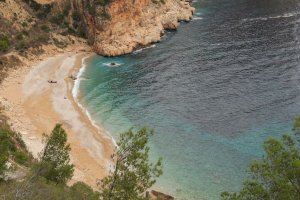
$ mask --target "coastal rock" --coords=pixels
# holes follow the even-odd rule
[[[194,9],[188,2],[177,0],[167,0],[163,1],[145,0],[136,1],[128,0],[114,0],[106,7],[105,11],[109,19],[105,20],[99,17],[95,19],[95,27],[96,31],[94,37],[94,50],[99,54],[107,56],[115,56],[132,52],[135,49],[140,46],[143,46],[160,41],[165,29],[169,29],[173,30],[178,28],[180,21],[187,21],[191,20]]]
[[[147,194],[151,199],[156,200],[174,200],[175,198],[169,195],[165,194],[164,193],[153,190],[151,192]]]

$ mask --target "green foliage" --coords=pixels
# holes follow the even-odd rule
[[[21,43],[16,44],[16,49],[20,51],[23,51],[27,49],[28,48],[27,43],[26,43],[23,41],[19,42]]]
[[[57,124],[53,130],[50,136],[46,137],[46,145],[43,152],[39,166],[40,175],[46,178],[47,180],[62,184],[66,184],[67,181],[70,180],[73,175],[74,169],[74,165],[70,164],[70,158],[69,153],[71,149],[69,144],[67,144],[67,135],[61,124]]]
[[[60,25],[62,23],[63,23],[65,17],[63,13],[59,13],[55,15],[50,18],[50,22]]]
[[[300,116],[296,118],[294,122],[293,129],[293,130],[296,134],[300,134]]]
[[[122,134],[118,143],[118,147],[113,157],[115,164],[115,168],[113,172],[107,177],[102,180],[100,184],[102,191],[100,195],[101,199],[106,200],[123,200],[125,199],[140,200],[149,199],[144,196],[145,191],[153,185],[156,181],[155,179],[162,174],[162,161],[161,157],[155,164],[149,162],[149,149],[148,145],[149,137],[154,133],[144,128],[136,132],[130,130]]]
[[[85,6],[87,6],[86,10],[87,9],[89,13],[90,14],[93,16],[97,15],[96,14],[96,8],[94,4],[88,4]]]
[[[74,34],[75,36],[76,32],[73,28],[69,27],[68,28],[68,33],[70,34]]]
[[[261,160],[253,162],[250,168],[252,176],[250,180],[245,181],[243,187],[240,192],[236,193],[223,192],[221,196],[223,200],[253,200],[257,199],[268,200],[293,200],[300,199],[300,156],[299,143],[290,136],[288,135],[283,135],[281,140],[271,138],[264,142],[264,149],[266,153],[266,157]],[[297,119],[294,128],[298,127],[298,121]]]
[[[0,140],[0,182],[3,178],[4,180],[4,174],[7,169],[6,162],[7,164],[8,158],[9,153],[8,155],[8,153],[6,141],[3,140],[3,136],[1,131]]]
[[[0,181],[4,178],[4,174],[7,169],[6,164],[8,160],[8,156],[7,152],[2,152],[1,150],[0,159]]]
[[[28,26],[27,22],[22,22],[21,24],[24,28]]]
[[[53,5],[54,4],[40,4],[38,3],[34,0],[22,0],[24,1],[35,11],[38,18],[43,19],[47,18],[47,17],[51,12]]]
[[[13,131],[6,125],[2,125],[0,128],[0,179],[4,179],[4,174],[7,169],[6,164],[9,158],[19,164],[24,165],[29,165],[30,161],[30,156],[27,151],[24,143],[19,134],[18,134]]]
[[[23,165],[28,166],[28,162],[29,158],[27,154],[25,152],[17,150],[14,155],[15,161],[20,164]]]
[[[18,33],[16,36],[17,41],[18,40],[22,40],[24,37],[22,33]]]
[[[77,22],[81,21],[80,20],[80,13],[79,12],[75,10],[76,11],[73,11],[72,15],[72,19]]]
[[[0,180],[0,199],[13,199],[32,200],[49,199],[84,200],[82,199],[94,200],[99,199],[99,193],[92,190],[93,189],[84,183],[79,182],[70,187],[64,184],[59,184],[50,180],[40,176],[41,172],[45,169],[40,167],[43,160],[39,163],[31,162],[31,158],[26,149],[25,144],[21,138],[20,134],[13,132],[6,122],[6,117],[2,115],[0,111],[0,179],[3,178],[4,173],[7,169],[5,165],[8,159],[31,168],[26,177],[21,180]],[[57,125],[53,131],[51,136],[47,138],[48,143],[47,144],[48,154],[44,152],[45,157],[49,157],[46,155],[51,155],[51,152],[56,154],[55,158],[51,156],[50,161],[55,160],[56,163],[65,159],[61,158],[66,157],[64,151],[61,155],[59,150],[50,151],[56,148],[64,147],[64,149],[70,149],[64,145],[66,141],[66,136],[60,125]],[[59,143],[56,145],[51,145],[54,143]]]
[[[109,5],[111,0],[97,0],[96,4],[98,5],[105,6]]]
[[[45,24],[44,23],[41,27],[42,30],[46,32],[50,32],[50,30],[49,26],[48,26]]]
[[[14,199],[27,200],[39,200],[43,199],[48,200],[94,200],[99,199],[99,194],[93,191],[90,187],[83,183],[77,183],[70,187],[66,185],[57,184],[47,180],[42,177],[32,175],[34,174],[30,174],[25,180],[21,182],[17,181],[9,181],[0,183],[0,189],[1,199],[6,199],[10,200]]]
[[[104,11],[100,13],[100,16],[105,20],[110,20],[111,19],[111,15],[107,12],[104,10]]]
[[[7,36],[3,35],[0,35],[0,52],[4,52],[8,50],[10,43],[9,45],[9,40]]]
[[[153,3],[157,4],[162,3],[160,4],[165,4],[165,0],[152,0]]]
[[[74,200],[75,199],[82,199],[95,200],[99,200],[99,194],[98,192],[94,192],[92,188],[84,183],[82,182],[78,182],[73,185],[72,185],[70,189],[71,189],[71,194]]]

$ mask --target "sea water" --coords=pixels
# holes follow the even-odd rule
[[[299,69],[299,32],[300,8],[297,1],[288,0],[199,0],[192,5],[196,7],[195,19],[188,23],[182,23],[178,31],[166,33],[161,42],[128,55],[111,58],[95,56],[86,59],[86,68],[80,75],[79,96],[78,101],[86,108],[92,118],[98,125],[103,126],[116,140],[119,134],[131,127],[147,126],[154,129],[155,133],[150,142],[152,161],[162,155],[164,161],[164,173],[154,187],[181,199],[218,199],[222,191],[235,191],[240,188],[243,180],[247,175],[247,167],[251,160],[259,158],[263,155],[262,142],[270,136],[277,137],[291,130],[293,119],[300,114]]]

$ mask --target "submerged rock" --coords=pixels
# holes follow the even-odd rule
[[[175,198],[169,195],[165,194],[164,193],[153,190],[149,193],[150,192],[147,192],[147,196],[154,200],[174,200]]]

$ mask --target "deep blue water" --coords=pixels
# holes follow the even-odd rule
[[[282,133],[290,131],[293,118],[300,114],[299,69],[299,45],[298,41],[300,13],[299,2],[292,0],[201,0],[193,4],[196,8],[195,20],[181,25],[178,31],[167,33],[163,40],[154,47],[128,55],[112,58],[96,56],[89,58],[86,70],[81,77],[80,92],[80,101],[88,110],[95,121],[106,128],[115,138],[129,127],[146,125],[155,129],[156,133],[151,139],[152,157],[163,156],[165,165],[164,173],[155,187],[174,195],[179,199],[218,199],[221,191],[228,190],[233,191],[239,189],[243,180],[247,175],[246,169],[250,161],[260,157],[263,152],[261,146],[262,142],[271,135],[277,137]],[[119,67],[109,67],[110,62],[119,63]]]

